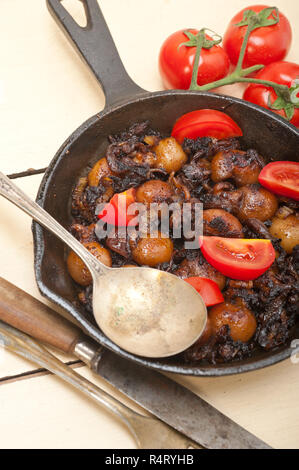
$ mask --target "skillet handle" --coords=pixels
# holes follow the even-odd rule
[[[146,93],[146,91],[138,86],[128,75],[122,63],[110,32],[98,4],[97,0],[82,0],[84,7],[87,20],[87,25],[84,27],[79,26],[62,4],[60,0],[46,0],[48,9],[54,19],[60,28],[71,41],[80,55],[90,68],[101,85],[106,98],[106,107],[118,103],[122,102],[137,95]]]

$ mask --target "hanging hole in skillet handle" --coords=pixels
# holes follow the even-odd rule
[[[73,18],[79,26],[84,27],[88,26],[87,25],[87,19],[83,2],[76,0],[61,0],[64,7]]]
[[[121,103],[148,92],[138,86],[128,75],[122,63],[114,42],[100,8],[97,0],[76,0],[82,1],[86,17],[86,27],[81,27],[75,20],[63,5],[62,0],[46,0],[48,9],[54,19],[60,28],[75,47],[77,51],[90,68],[99,82],[105,95],[106,101],[105,107]]]

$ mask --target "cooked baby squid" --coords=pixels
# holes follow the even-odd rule
[[[229,179],[233,179],[237,186],[242,186],[248,184],[257,183],[259,174],[263,166],[263,162],[256,152],[252,151],[246,152],[237,150],[220,151],[214,156],[211,165],[211,177],[213,181],[217,183]]]
[[[193,259],[184,259],[174,273],[176,275],[184,279],[187,278],[197,276],[210,279],[217,283],[218,287],[222,290],[224,289],[226,281],[226,277],[214,268],[200,255]]]
[[[249,218],[254,218],[261,221],[265,221],[272,218],[276,212],[278,207],[278,202],[276,196],[267,190],[263,188],[258,184],[252,184],[243,186],[237,189],[233,189],[232,185],[226,181],[222,183],[217,183],[213,189],[212,193],[205,199],[205,206],[207,209],[214,208],[223,209],[231,212],[242,222]]]
[[[203,235],[237,238],[242,238],[243,236],[242,226],[238,219],[227,211],[220,209],[208,209],[203,211]]]

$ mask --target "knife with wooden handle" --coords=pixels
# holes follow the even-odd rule
[[[120,357],[110,351],[103,348],[93,340],[83,334],[80,329],[47,306],[27,293],[0,277],[0,319],[12,326],[66,353],[73,354],[84,362],[96,373],[142,407],[175,429],[189,437],[202,446],[209,449],[265,449],[270,447],[262,441],[217,410],[191,391],[161,374]]]

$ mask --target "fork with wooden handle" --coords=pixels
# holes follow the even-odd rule
[[[135,412],[79,374],[54,356],[37,342],[25,334],[1,321],[0,322],[0,344],[2,343],[6,349],[11,351],[28,360],[52,372],[85,394],[85,395],[106,408],[120,419],[121,419],[133,436],[139,448],[148,449],[184,449],[199,448],[195,443],[166,424],[153,417],[147,417]]]

